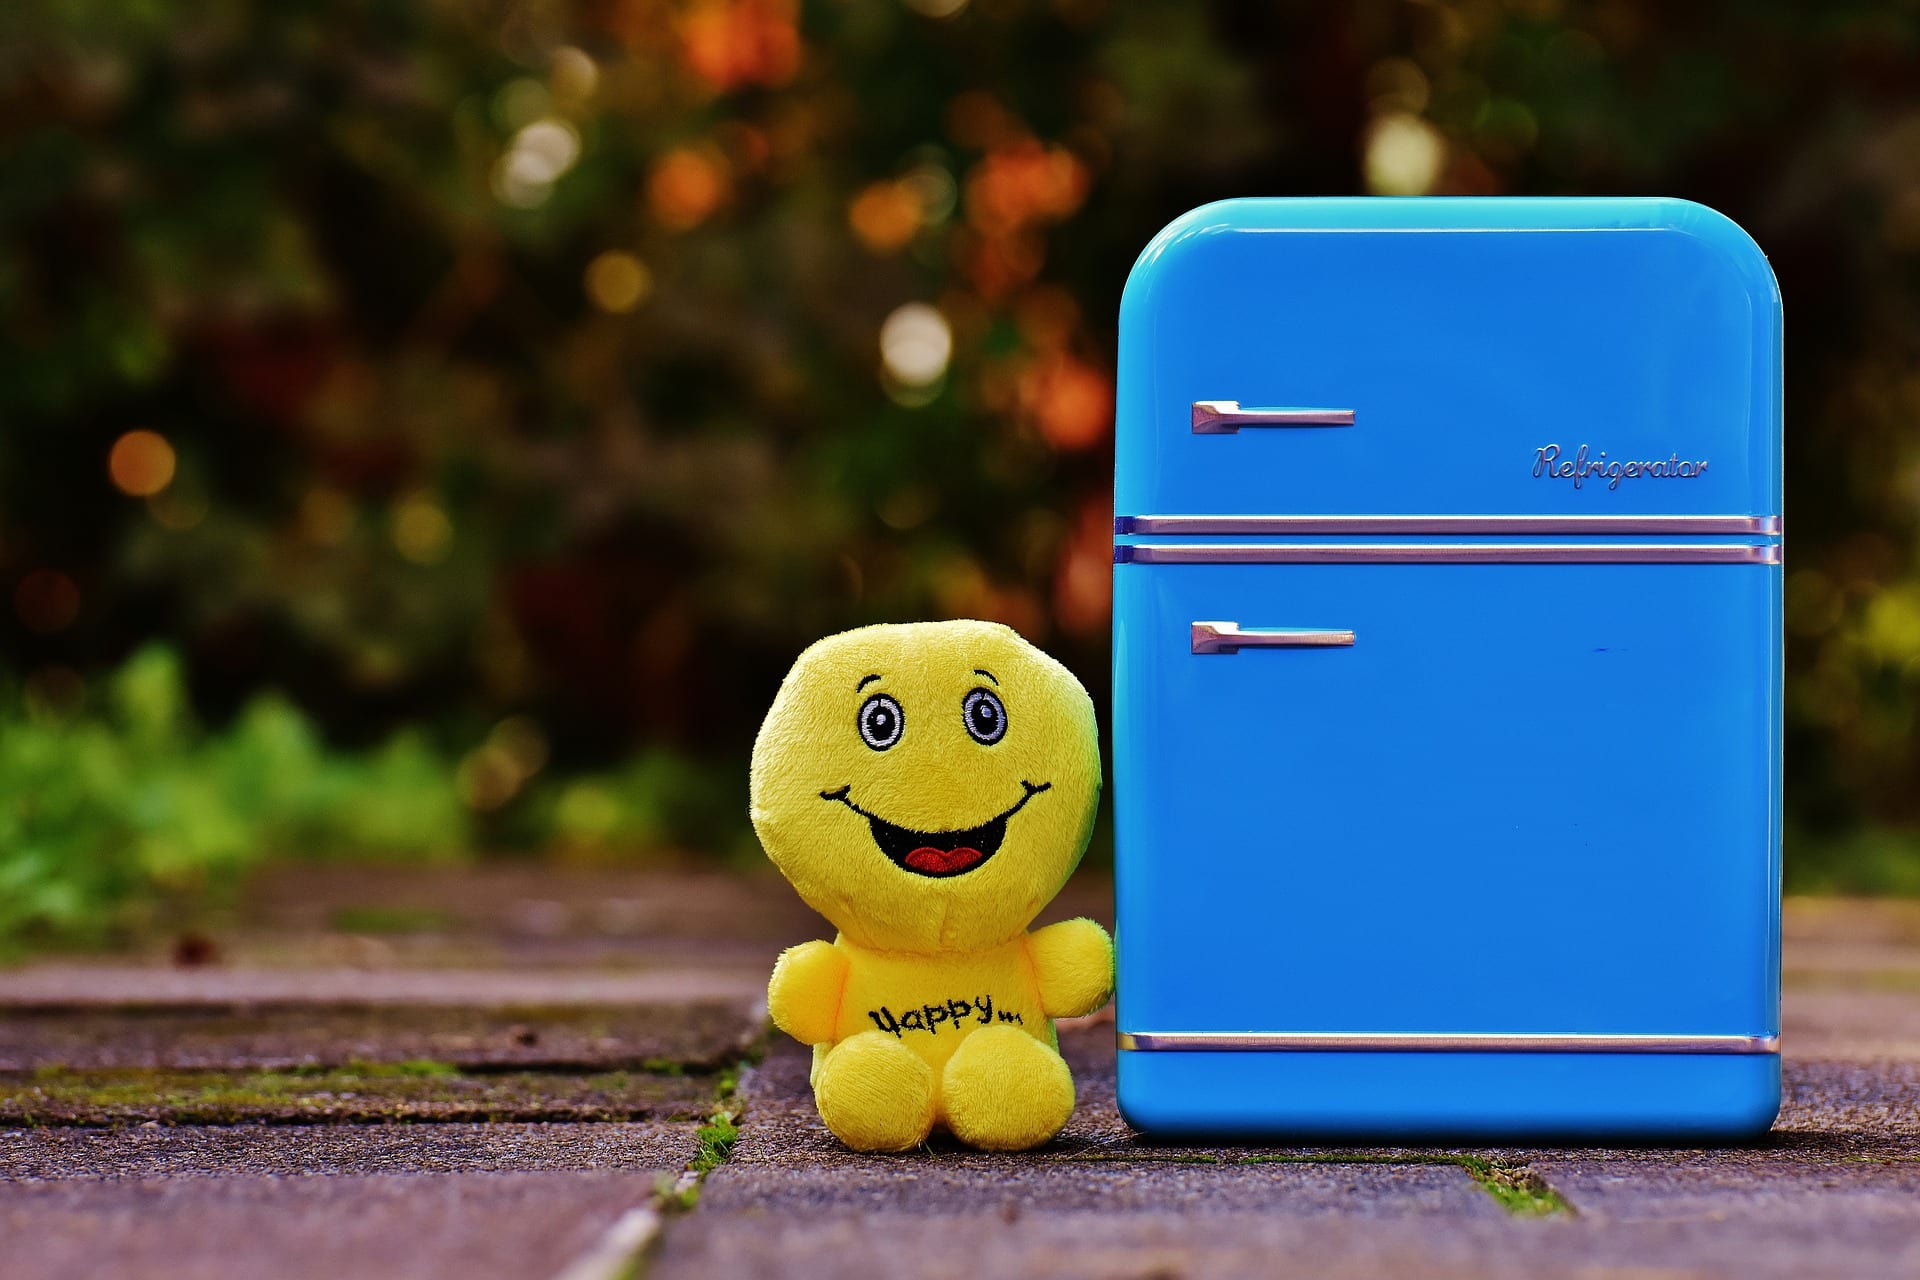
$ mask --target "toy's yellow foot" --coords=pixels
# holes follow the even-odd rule
[[[896,1039],[878,1030],[852,1035],[829,1050],[819,1066],[814,1083],[817,1108],[828,1129],[847,1146],[861,1151],[898,1151],[914,1147],[928,1138],[935,1116],[933,1072],[926,1062]]]
[[[1023,1031],[1009,1026],[994,1026],[971,1032],[949,1060],[943,1074],[946,1123],[956,1137],[972,1146],[992,1150],[1022,1150],[1042,1144],[1059,1132],[1071,1114],[1075,1098],[1069,1067],[1055,1050]]]

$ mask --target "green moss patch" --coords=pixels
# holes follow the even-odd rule
[[[1476,1183],[1510,1213],[1520,1216],[1542,1216],[1572,1212],[1572,1206],[1538,1174],[1526,1166],[1457,1154],[1450,1161],[1462,1167]]]
[[[696,1156],[688,1167],[690,1171],[702,1177],[728,1160],[739,1136],[733,1113],[723,1110],[714,1113],[696,1133],[698,1148]]]

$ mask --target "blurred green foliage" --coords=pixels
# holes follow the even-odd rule
[[[403,731],[373,750],[329,751],[306,716],[276,694],[257,695],[217,734],[204,731],[189,708],[177,657],[164,647],[142,649],[107,679],[97,705],[55,709],[15,694],[0,705],[0,953],[24,942],[101,943],[136,935],[162,922],[171,909],[228,893],[243,870],[275,855],[444,860],[464,857],[483,835],[493,844],[520,842],[591,858],[598,850],[673,845],[691,828],[705,835],[714,828],[713,788],[670,757],[643,756],[620,773],[535,788],[509,824],[487,824],[463,798],[464,770],[415,731]]]
[[[1369,0],[1351,5],[1015,0],[18,0],[0,7],[0,657],[21,691],[0,729],[15,805],[32,778],[62,778],[72,794],[20,809],[30,842],[0,846],[0,875],[39,886],[41,917],[79,920],[78,900],[209,875],[258,848],[427,851],[465,842],[532,846],[589,831],[608,846],[742,843],[746,746],[786,664],[814,636],[869,620],[962,614],[1006,619],[1063,657],[1105,703],[1113,318],[1131,258],[1165,220],[1204,200],[1244,193],[1662,193],[1699,198],[1739,219],[1771,253],[1789,312],[1789,879],[1796,886],[1913,889],[1920,874],[1920,557],[1920,16],[1910,4],[1645,0]],[[169,760],[126,700],[156,638],[178,654],[192,714]],[[103,801],[112,777],[147,799]],[[49,858],[99,861],[52,877]]]
[[[234,873],[276,849],[309,848],[437,858],[455,851],[467,823],[448,770],[414,735],[397,737],[378,751],[344,756],[325,752],[305,717],[283,700],[267,695],[251,701],[222,735],[209,737],[194,723],[174,656],[160,648],[139,653],[110,678],[98,711],[56,716],[8,706],[0,748],[0,943],[35,937],[102,941],[140,922],[137,913],[167,904],[167,898],[230,884]]]

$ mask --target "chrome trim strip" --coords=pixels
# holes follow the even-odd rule
[[[1190,625],[1191,653],[1235,655],[1242,648],[1303,648],[1346,647],[1354,645],[1355,635],[1352,630],[1306,629],[1243,629],[1234,621],[1195,621]]]
[[[1340,1052],[1640,1053],[1649,1054],[1778,1054],[1779,1036],[1705,1035],[1438,1033],[1323,1033],[1119,1032],[1119,1049],[1130,1051]]]
[[[1116,534],[1267,536],[1317,534],[1543,535],[1779,535],[1784,528],[1781,516],[1707,515],[1611,516],[1534,516],[1356,515],[1314,516],[1149,515],[1115,517]]]
[[[1352,426],[1356,416],[1352,409],[1328,408],[1243,408],[1234,400],[1209,400],[1191,402],[1191,427],[1194,434],[1234,434],[1243,427],[1317,427]]]
[[[1114,563],[1163,564],[1289,564],[1370,562],[1421,563],[1781,564],[1781,547],[1777,544],[1379,544],[1128,544],[1115,546]]]

